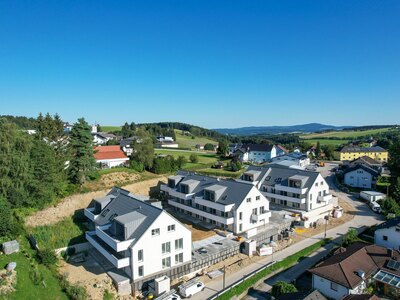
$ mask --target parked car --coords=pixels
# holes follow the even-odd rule
[[[374,201],[370,201],[369,204],[369,205],[372,210],[373,211],[380,214],[382,212],[381,207],[378,203]]]
[[[181,296],[185,298],[189,298],[199,292],[204,290],[205,286],[204,283],[201,282],[196,280],[191,280],[179,286],[179,292]]]

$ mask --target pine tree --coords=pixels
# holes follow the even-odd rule
[[[94,175],[96,167],[96,163],[93,156],[94,152],[92,142],[93,140],[91,132],[91,127],[83,118],[79,118],[77,123],[75,123],[71,131],[69,147],[71,152],[72,158],[71,158],[68,172],[71,182],[76,184],[83,185],[90,176]]]

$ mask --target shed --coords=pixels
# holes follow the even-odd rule
[[[9,241],[2,244],[2,251],[6,254],[11,254],[15,252],[19,252],[19,244],[17,240],[11,240],[13,241]]]

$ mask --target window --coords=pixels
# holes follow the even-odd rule
[[[139,266],[138,269],[138,276],[141,277],[144,275],[144,267],[143,266]]]
[[[256,215],[257,215],[257,208],[254,208],[252,211],[253,214]]]
[[[152,236],[156,236],[160,235],[160,229],[158,228],[154,229],[152,229],[151,234],[152,232]]]
[[[388,241],[388,236],[384,235],[383,238],[384,241]]]
[[[112,222],[115,218],[116,217],[119,215],[115,213],[113,214],[109,217],[109,221]]]
[[[260,196],[256,196],[256,200],[260,200]]]
[[[242,212],[240,212],[239,215],[239,220],[242,220]]]
[[[175,224],[171,224],[173,225],[169,225],[168,228],[168,232],[175,231]]]
[[[176,240],[175,241],[175,250],[183,249],[183,238],[181,238]]]
[[[175,257],[175,264],[178,264],[183,262],[183,253],[178,253],[180,254],[176,254]]]
[[[110,210],[109,209],[105,209],[101,214],[102,217],[105,217],[108,213]]]
[[[259,210],[260,214],[262,214],[266,211],[265,210],[264,206],[260,207]]]
[[[239,224],[239,232],[243,231],[242,230],[242,224]]]
[[[171,266],[171,258],[169,257],[165,257],[167,258],[163,258],[162,261],[162,267],[163,269],[168,268]]]
[[[252,202],[251,201],[251,198],[247,198],[246,201],[248,203]]]
[[[170,246],[170,242],[165,242],[167,243],[162,243],[162,254],[170,253],[171,251]]]
[[[333,282],[331,282],[330,286],[332,290],[337,291],[338,289],[338,284]]]
[[[141,249],[142,250],[138,250],[138,260],[139,262],[143,261],[143,250]]]

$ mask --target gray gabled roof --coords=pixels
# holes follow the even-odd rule
[[[284,186],[288,186],[288,178],[295,176],[295,178],[301,178],[303,182],[303,188],[311,188],[319,174],[319,172],[310,171],[286,166],[278,164],[270,164],[266,166],[249,166],[248,170],[261,170],[261,175],[255,180],[263,180],[262,185],[274,186],[275,184],[279,184]]]
[[[385,149],[379,146],[369,147],[364,147],[350,146],[346,146],[342,148],[340,152],[388,152]]]
[[[105,225],[117,221],[124,225],[128,225],[132,223],[129,231],[130,235],[125,238],[128,239],[134,239],[138,240],[143,234],[153,223],[163,211],[162,209],[140,200],[134,195],[125,190],[117,188],[113,188],[110,193],[116,196],[107,206],[105,206],[95,221],[96,225]],[[111,216],[115,217],[114,221],[110,221]]]
[[[350,172],[354,171],[358,169],[362,169],[367,172],[371,174],[371,175],[375,177],[379,176],[379,174],[376,170],[364,165],[356,165],[353,167],[348,168],[342,173],[345,174],[346,174]]]
[[[178,184],[178,190],[180,184],[189,181],[194,181],[199,182],[193,191],[194,195],[198,197],[203,197],[204,189],[211,190],[226,188],[216,202],[223,205],[233,205],[239,206],[246,197],[253,187],[253,185],[248,184],[239,182],[232,180],[224,180],[212,177],[190,173],[186,173],[181,171],[177,173],[185,178]]]
[[[375,231],[381,229],[388,228],[396,226],[400,226],[400,216],[398,217],[396,217],[389,220],[376,226]]]

